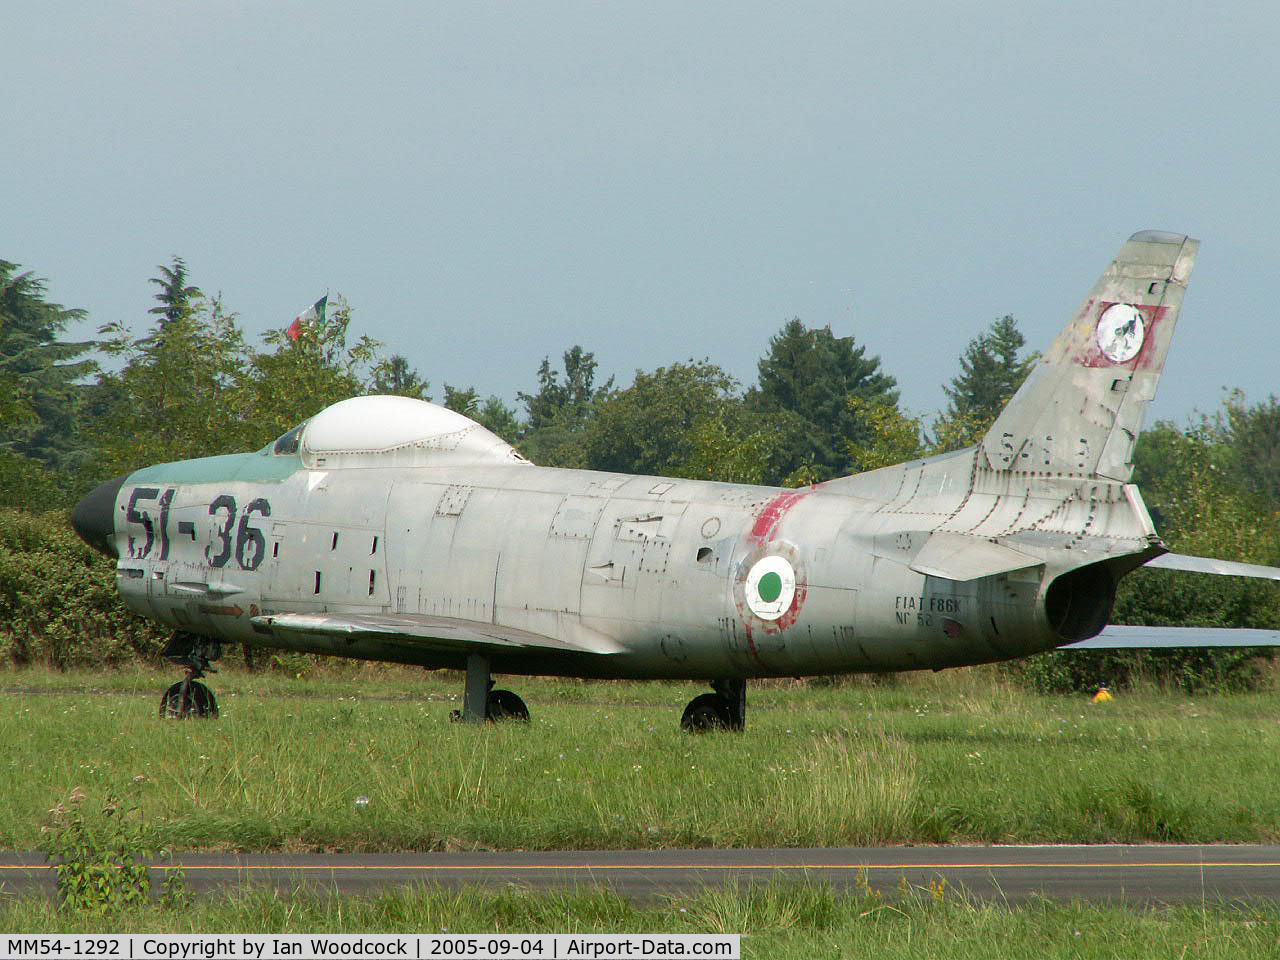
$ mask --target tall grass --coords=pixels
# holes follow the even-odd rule
[[[0,773],[11,786],[0,792],[0,847],[33,849],[47,810],[78,786],[93,795],[113,790],[142,805],[164,844],[176,849],[305,849],[592,848],[878,844],[938,842],[1273,841],[1280,836],[1280,696],[1264,694],[1195,698],[1146,690],[1100,706],[1078,697],[1041,697],[1011,688],[993,672],[957,672],[953,679],[911,678],[892,684],[753,684],[746,733],[688,736],[678,729],[679,711],[696,685],[518,681],[535,717],[529,725],[474,727],[447,722],[458,683],[409,671],[357,671],[300,679],[293,675],[224,673],[216,676],[223,716],[211,722],[162,722],[155,716],[157,696],[170,677],[135,673],[113,675],[0,674]]]

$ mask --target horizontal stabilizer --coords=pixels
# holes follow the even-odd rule
[[[1266,579],[1280,582],[1280,568],[1263,565],[1168,553],[1147,562],[1144,566],[1192,572]]]
[[[581,627],[575,627],[575,633],[580,634],[573,642],[491,623],[444,617],[409,614],[382,614],[288,613],[259,616],[252,619],[254,628],[300,634],[317,634],[352,638],[367,637],[404,639],[422,647],[451,652],[470,648],[513,649],[539,649],[578,653],[609,654],[619,652],[624,648],[610,638]]]
[[[931,535],[910,564],[910,568],[918,573],[959,581],[966,581],[1040,565],[1043,561],[1029,555],[982,538],[951,532],[936,532]]]
[[[1096,637],[1057,648],[1063,650],[1210,648],[1280,647],[1280,630],[1185,627],[1108,626]]]

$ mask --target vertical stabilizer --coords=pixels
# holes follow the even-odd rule
[[[1098,476],[1122,482],[1130,481],[1135,443],[1161,374],[1199,242],[1186,236],[1155,231],[1142,231],[1129,239],[1073,318],[1061,332],[981,442],[980,449],[993,469],[1022,472]]]

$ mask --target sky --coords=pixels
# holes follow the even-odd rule
[[[51,300],[90,312],[74,336],[118,320],[144,331],[159,265],[181,255],[195,283],[236,311],[251,337],[282,327],[324,292],[341,292],[354,308],[352,327],[408,358],[440,399],[445,383],[505,398],[534,389],[537,364],[577,343],[596,354],[601,379],[706,356],[749,386],[769,340],[791,316],[854,338],[897,379],[906,409],[932,417],[967,343],[1001,315],[1013,313],[1032,348],[1045,348],[1131,232],[1153,228],[1195,235],[1203,243],[1153,415],[1178,422],[1218,409],[1226,387],[1258,400],[1280,390],[1272,285],[1280,254],[1280,9],[1271,4],[967,2],[821,3],[304,2],[7,2],[0,44],[0,255],[47,279]]]

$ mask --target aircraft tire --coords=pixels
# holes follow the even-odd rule
[[[218,709],[215,696],[207,686],[197,681],[179,681],[171,686],[162,697],[159,716],[163,719],[213,718],[218,717]],[[185,698],[183,688],[185,684],[187,688]]]
[[[486,701],[486,719],[496,722],[503,721],[529,722],[529,712],[526,705],[522,699],[512,691],[503,689],[491,690]]]
[[[728,704],[723,697],[714,693],[706,693],[695,698],[687,705],[681,720],[681,726],[685,731],[697,733],[731,729],[733,725],[731,711]]]

